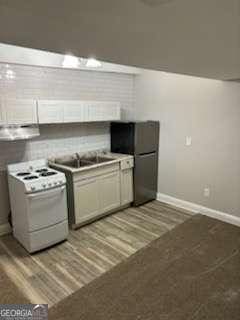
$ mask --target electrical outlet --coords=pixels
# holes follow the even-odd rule
[[[192,137],[190,136],[186,136],[186,146],[191,146],[192,142]]]
[[[204,188],[204,197],[210,197],[210,188]]]

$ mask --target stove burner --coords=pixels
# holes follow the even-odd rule
[[[48,172],[48,169],[47,168],[44,168],[36,170],[36,173],[41,173]]]
[[[20,172],[16,174],[18,175],[16,176],[26,176],[30,175],[30,172]]]
[[[55,175],[58,173],[51,171],[48,172],[44,172],[40,174],[40,176],[45,177]]]
[[[28,176],[23,179],[25,180],[29,180],[38,179],[38,176]]]

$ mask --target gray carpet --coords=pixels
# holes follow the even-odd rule
[[[23,304],[30,303],[26,297],[23,294],[17,287],[12,280],[8,277],[3,268],[0,267],[0,304]],[[1,253],[0,255],[0,260],[1,258]]]
[[[147,247],[141,250],[131,257],[102,276],[65,299],[50,309],[49,319],[80,320],[167,320],[240,320],[240,228],[203,216],[197,215],[182,224],[153,242]]]

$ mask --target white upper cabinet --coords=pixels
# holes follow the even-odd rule
[[[34,124],[38,123],[37,110],[37,104],[36,100],[18,99],[2,99],[1,104],[1,113],[0,117],[2,117],[2,123],[5,124],[9,125],[20,124]]]
[[[120,104],[119,102],[85,101],[79,100],[38,100],[38,110],[39,122],[40,124],[49,123],[64,123],[85,122],[108,121],[119,120],[121,119]]]
[[[108,121],[119,120],[121,119],[120,108],[120,103],[118,102],[90,102],[89,105],[89,121]]]
[[[39,123],[42,124],[61,123],[65,122],[64,121],[64,106],[63,101],[57,100],[38,100],[38,113]]]
[[[117,103],[108,103],[105,108],[105,113],[106,111],[105,117],[106,117],[108,121],[121,120],[121,112],[120,103],[116,102]]]
[[[106,121],[121,120],[120,102],[85,101],[77,100],[41,100],[11,99],[2,99],[0,102],[0,124],[35,124],[39,122],[40,124],[63,123],[72,123]]]
[[[64,104],[64,122],[68,123],[71,122],[84,122],[88,121],[88,103],[84,101],[72,100],[70,101],[66,101]]]

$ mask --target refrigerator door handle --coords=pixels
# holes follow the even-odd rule
[[[142,153],[138,155],[141,157],[145,157],[152,156],[156,154],[155,150],[154,152],[148,153]]]

